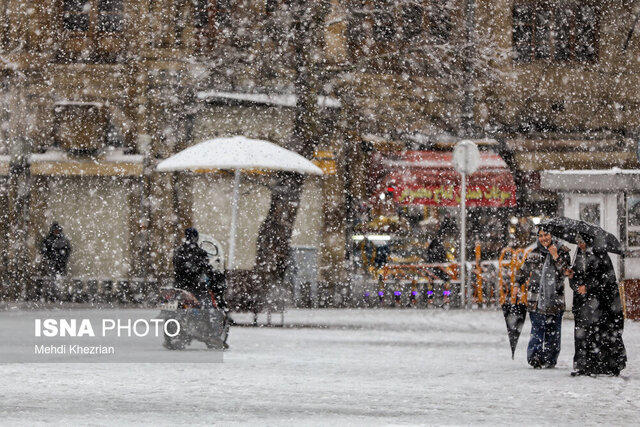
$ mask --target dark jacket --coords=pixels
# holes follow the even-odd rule
[[[183,244],[176,249],[173,257],[175,286],[182,289],[188,290],[197,296],[207,289],[210,282],[210,277],[213,277],[213,269],[209,263],[206,251],[198,246],[197,235],[194,237],[187,237]]]
[[[521,286],[526,284],[527,296],[527,307],[529,312],[534,312],[547,315],[557,314],[563,312],[565,308],[564,295],[564,283],[565,271],[570,267],[570,253],[568,247],[559,245],[555,240],[551,243],[558,248],[558,257],[555,261],[547,249],[538,242],[537,246],[529,253],[522,267],[519,271],[516,277],[516,283]],[[541,307],[541,283],[543,267],[547,258],[549,259],[550,265],[555,276],[555,295],[552,301],[548,302],[547,307]]]
[[[72,248],[69,241],[62,232],[62,228],[55,222],[51,227],[48,235],[43,240],[41,244],[40,252],[42,256],[42,266],[44,275],[54,275],[58,274],[65,275],[67,271],[68,262]]]
[[[585,283],[586,271],[587,253],[578,247],[572,267],[573,274],[569,281],[573,294],[573,300],[572,311],[574,315],[574,348],[573,367],[577,370],[586,370],[588,357],[587,356],[587,345],[586,336],[589,328],[586,322],[588,319],[586,302],[588,298],[578,292],[578,287]]]
[[[431,242],[425,254],[424,258],[427,263],[440,263],[447,262],[446,250],[443,244],[443,238],[441,235],[437,235]]]
[[[216,271],[212,269],[211,275],[209,276],[208,287],[213,293],[215,298],[217,307],[224,310],[227,306],[225,298],[226,286],[226,274],[223,272]]]
[[[618,285],[613,265],[609,256],[606,252],[593,251],[590,247],[585,252],[579,251],[574,262],[574,276],[570,283],[575,292],[580,285],[584,285],[586,289],[586,296],[574,297],[574,303],[579,302],[574,309],[576,321],[584,330],[582,331],[585,342],[585,350],[584,360],[580,361],[580,368],[593,373],[608,373],[622,370],[626,365],[626,352],[622,338],[624,319]]]
[[[589,259],[593,256],[592,250],[588,248],[584,252],[578,247],[576,251],[575,259],[571,268],[573,275],[569,280],[570,286],[573,292],[573,305],[572,310],[575,314],[579,312],[586,301],[587,295],[582,295],[578,293],[578,287],[582,285],[586,285],[587,279],[592,272],[587,273],[587,266],[590,261],[593,262]]]

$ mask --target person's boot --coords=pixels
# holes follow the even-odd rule
[[[540,357],[533,356],[529,361],[529,363],[533,368],[534,369],[542,369],[543,365],[543,363]]]
[[[596,376],[594,373],[588,370],[582,369],[578,369],[576,370],[571,372],[571,376],[573,377],[578,376]]]
[[[620,369],[614,368],[610,368],[608,372],[609,375],[617,377],[620,375]]]

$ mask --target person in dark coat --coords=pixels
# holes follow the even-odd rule
[[[224,291],[224,274],[214,271],[208,260],[207,252],[199,246],[198,241],[199,234],[195,228],[186,228],[185,235],[183,243],[175,250],[173,258],[175,286],[190,292],[203,303],[210,301],[209,290],[213,290],[216,301],[219,305],[224,305],[222,296]]]
[[[587,252],[586,244],[582,238],[578,236],[576,255],[571,269],[570,278],[570,285],[573,292],[573,297],[572,312],[574,316],[574,353],[573,364],[574,372],[581,372],[585,370],[586,364],[586,348],[587,318],[585,310],[587,300],[586,298],[585,275]]]
[[[69,239],[64,235],[62,227],[56,222],[52,222],[49,232],[42,241],[40,246],[41,264],[41,273],[45,280],[39,282],[40,286],[35,289],[36,296],[41,297],[45,297],[47,300],[54,301],[61,297],[62,282],[67,273],[68,263],[72,249]]]
[[[449,219],[445,217],[436,234],[430,243],[423,257],[426,263],[444,263],[448,262],[444,240],[447,232],[453,225]],[[432,272],[435,276],[445,282],[449,282],[449,276],[442,268],[433,268]]]
[[[584,266],[581,274],[574,274],[572,287],[583,299],[582,304],[577,312],[577,322],[582,326],[583,334],[583,341],[578,358],[578,362],[572,375],[596,375],[601,374],[617,376],[626,366],[626,351],[622,338],[622,334],[624,326],[624,318],[617,280],[611,259],[606,251],[600,250],[596,241],[591,247],[584,246],[581,250]]]
[[[442,263],[448,261],[446,255],[446,250],[443,243],[443,237],[442,233],[438,233],[432,240],[429,245],[425,254],[424,258],[426,262],[431,263]]]
[[[43,275],[51,277],[62,276],[66,275],[70,255],[72,250],[70,242],[63,233],[63,229],[57,222],[53,222],[50,227],[49,233],[43,240],[41,244],[40,251],[42,258]]]
[[[530,315],[531,323],[531,335],[527,351],[527,361],[533,368],[551,368],[555,367],[561,347],[561,332],[562,318],[565,306],[564,299],[564,277],[569,274],[570,257],[568,248],[557,243],[547,231],[541,228],[538,232],[538,240],[537,245],[528,255],[522,267],[516,277],[516,284],[520,287],[526,284],[527,296],[527,309]]]

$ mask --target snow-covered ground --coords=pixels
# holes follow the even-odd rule
[[[552,370],[532,370],[525,362],[525,348],[529,331],[528,320],[518,346],[515,360],[511,360],[503,316],[499,311],[381,310],[293,310],[286,313],[285,322],[299,326],[294,328],[231,328],[230,348],[224,355],[224,363],[206,364],[0,364],[0,423],[32,425],[44,423],[71,424],[139,423],[143,424],[210,423],[290,424],[297,425],[340,423],[371,424],[586,424],[625,425],[637,424],[640,419],[640,323],[626,322],[624,337],[629,357],[628,366],[621,377],[569,377],[573,352],[572,320],[563,323],[563,347],[557,368]]]

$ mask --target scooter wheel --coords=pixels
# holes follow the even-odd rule
[[[181,327],[179,333],[174,336],[170,336],[165,333],[163,346],[170,350],[183,350],[188,345],[190,341],[188,337]],[[167,328],[167,332],[173,335],[176,331],[172,323]]]

